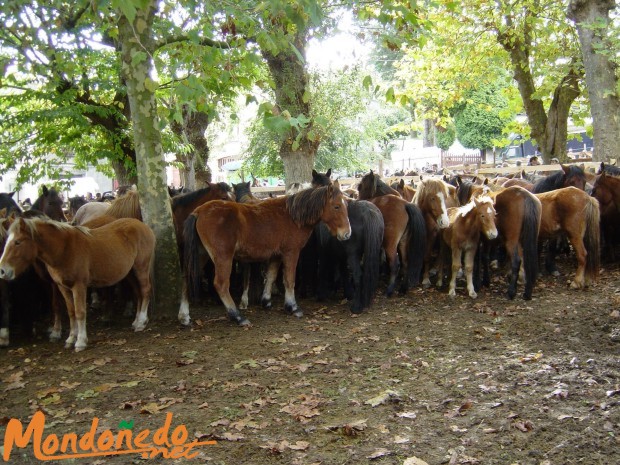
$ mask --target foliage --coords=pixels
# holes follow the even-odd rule
[[[502,95],[500,86],[494,84],[488,84],[474,89],[466,94],[464,101],[455,107],[455,115],[454,119],[457,139],[467,148],[480,149],[490,148],[495,145],[495,141],[500,137],[506,124],[514,116],[502,114],[503,109],[507,106],[506,98]]]
[[[444,128],[436,128],[436,143],[438,147],[445,151],[449,149],[456,140],[456,129],[453,123],[451,122]]]

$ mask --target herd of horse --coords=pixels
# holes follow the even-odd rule
[[[554,257],[566,239],[578,262],[571,288],[582,289],[594,281],[599,273],[601,229],[605,243],[613,247],[620,221],[620,169],[602,164],[598,174],[589,180],[580,166],[562,166],[560,171],[533,182],[523,179],[481,179],[462,176],[421,178],[414,187],[401,180],[389,185],[372,171],[362,178],[356,190],[342,190],[329,174],[314,171],[310,187],[281,197],[257,199],[248,184],[211,183],[205,188],[171,197],[173,221],[185,278],[178,316],[181,324],[190,324],[190,302],[199,300],[205,280],[212,286],[232,321],[245,326],[250,321],[240,312],[249,305],[251,289],[262,286],[259,299],[264,308],[272,307],[273,286],[282,273],[285,311],[298,317],[303,315],[294,291],[308,289],[322,300],[343,288],[352,312],[359,313],[369,308],[380,282],[382,269],[387,273],[386,295],[405,294],[411,286],[430,287],[435,273],[435,285],[442,288],[445,277],[449,278],[448,295],[456,296],[456,281],[462,270],[468,295],[475,299],[480,288],[490,284],[490,260],[505,257],[510,269],[507,296],[514,299],[520,277],[524,284],[523,299],[531,299],[538,272],[539,252],[544,245],[546,271],[557,274]],[[69,314],[70,330],[64,346],[80,351],[87,347],[86,313],[89,288],[105,288],[124,281],[133,291],[136,313],[132,328],[143,331],[148,321],[156,238],[151,229],[142,222],[138,194],[131,190],[110,203],[88,202],[72,213],[72,223],[67,222],[61,196],[53,189],[45,189],[30,211],[23,212],[11,194],[0,194],[0,305],[0,346],[8,346],[10,319],[20,281],[37,279],[48,296],[53,316],[51,340],[60,340],[63,309]],[[242,295],[238,307],[233,296],[241,281]]]

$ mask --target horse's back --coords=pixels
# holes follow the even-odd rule
[[[89,203],[82,205],[76,212],[72,223],[75,225],[82,225],[87,222],[92,220],[97,217],[104,215],[109,208],[109,204],[101,202],[89,202]]]

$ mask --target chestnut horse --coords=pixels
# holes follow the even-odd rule
[[[402,179],[398,182],[392,183],[391,187],[397,191],[401,197],[408,201],[412,201],[416,193],[416,189],[411,186],[405,183],[404,179]]]
[[[426,288],[430,286],[430,265],[431,257],[434,245],[440,230],[449,226],[449,219],[447,213],[447,207],[446,203],[449,196],[447,185],[444,181],[438,179],[428,178],[420,182],[413,198],[413,203],[419,207],[424,217],[427,235],[427,245],[424,260],[424,271],[422,285]]]
[[[43,218],[24,219],[18,217],[9,228],[7,242],[0,261],[0,278],[12,281],[38,259],[44,263],[53,280],[58,286],[65,300],[70,320],[70,333],[65,345],[66,349],[75,346],[76,353],[87,347],[86,312],[86,291],[89,286],[100,287],[115,284],[132,272],[141,293],[133,326],[136,331],[143,330],[148,321],[147,313],[151,290],[151,272],[154,258],[155,236],[149,227],[136,219],[121,219],[99,228],[91,230]]]
[[[441,234],[443,247],[448,246],[451,251],[451,277],[449,287],[449,297],[456,297],[456,279],[461,265],[462,257],[464,252],[464,265],[469,297],[476,298],[477,294],[474,289],[473,276],[474,260],[482,232],[491,241],[499,235],[495,223],[495,211],[492,198],[486,196],[476,197],[465,206],[448,209],[450,224],[447,228],[442,229]],[[437,286],[441,287],[443,283],[443,253],[440,253],[440,262]]]
[[[217,200],[206,203],[195,210],[185,222],[184,235],[186,245],[184,255],[184,271],[191,298],[198,295],[201,282],[202,261],[199,256],[201,249],[205,248],[215,267],[214,286],[227,310],[229,318],[241,325],[248,325],[249,321],[239,312],[229,292],[230,278],[234,259],[247,262],[270,261],[262,299],[264,307],[271,307],[271,289],[281,261],[284,271],[285,299],[285,310],[299,317],[303,315],[296,302],[294,289],[296,267],[300,251],[307,241],[315,225],[323,221],[330,231],[341,240],[348,240],[351,234],[351,228],[347,214],[347,205],[341,192],[330,185],[301,191],[293,195],[265,200],[255,204],[242,204]]]
[[[561,233],[565,233],[575,252],[578,264],[575,278],[571,283],[571,288],[577,289],[585,287],[598,276],[600,257],[600,213],[598,201],[582,190],[574,187],[568,187],[536,195],[542,204],[542,217],[539,238],[544,239],[554,238]],[[551,267],[553,263],[552,248],[549,248],[546,261],[548,271],[552,271]]]

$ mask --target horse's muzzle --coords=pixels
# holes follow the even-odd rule
[[[14,269],[9,267],[1,266],[0,269],[0,278],[2,279],[9,280],[13,280],[15,277]]]
[[[340,241],[345,241],[351,238],[351,230],[346,231],[348,232],[342,233],[338,233],[337,238]]]
[[[486,235],[489,240],[492,240],[498,237],[498,233],[497,230],[493,230],[495,231],[488,231],[487,230]]]

